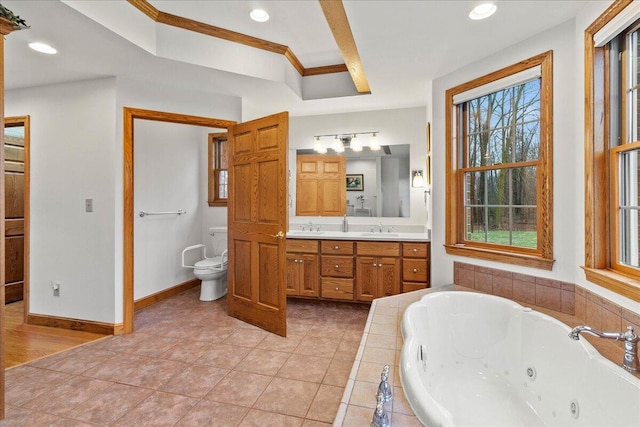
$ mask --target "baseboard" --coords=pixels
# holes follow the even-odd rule
[[[122,329],[122,324],[116,324],[94,321],[68,318],[36,314],[29,314],[27,317],[27,324],[39,326],[53,327],[57,328],[74,330],[99,334],[108,335],[117,335],[118,329]]]
[[[158,302],[176,295],[199,285],[200,285],[201,281],[196,278],[190,280],[164,290],[142,298],[134,302],[134,311],[138,310]]]

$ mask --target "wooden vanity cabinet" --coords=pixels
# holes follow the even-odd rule
[[[385,242],[356,242],[356,276],[355,299],[359,301],[369,302],[376,298],[393,295],[400,293],[400,243],[395,242],[391,243]]]
[[[322,240],[320,244],[321,257],[320,266],[321,296],[325,298],[345,300],[353,300],[354,294],[354,263],[353,252],[354,243],[350,241],[338,241]]]
[[[402,245],[402,292],[408,292],[426,288],[430,286],[430,244],[427,242],[404,242]]]
[[[319,273],[318,250],[319,244],[317,240],[307,240],[287,239],[287,281],[286,294],[293,296],[319,297]]]

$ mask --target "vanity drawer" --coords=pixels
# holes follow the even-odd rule
[[[318,253],[318,242],[319,241],[315,240],[288,239],[287,238],[286,245],[286,252],[309,253]]]
[[[416,259],[403,259],[403,281],[414,282],[427,282],[428,272],[428,265],[426,260]]]
[[[429,258],[429,250],[428,243],[403,243],[403,257],[424,258]]]
[[[339,241],[321,240],[321,252],[324,254],[349,255],[353,255],[353,242],[349,241]]]
[[[354,265],[354,261],[352,257],[338,256],[329,256],[323,255],[321,258],[321,276],[342,277],[353,277]]]
[[[360,255],[377,256],[398,257],[400,254],[400,243],[392,243],[370,242],[357,242],[357,254]]]
[[[323,298],[327,298],[347,300],[353,300],[354,279],[321,278],[321,295]]]

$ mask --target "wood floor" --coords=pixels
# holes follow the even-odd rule
[[[5,305],[4,332],[5,368],[25,363],[39,358],[75,347],[79,345],[105,337],[104,335],[92,333],[24,324],[24,311],[23,301]]]

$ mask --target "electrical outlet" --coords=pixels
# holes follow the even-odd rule
[[[51,284],[53,291],[53,296],[58,297],[60,296],[60,282],[56,281],[52,281]]]
[[[86,199],[85,200],[85,211],[88,212],[93,212],[93,200],[92,198],[88,198]]]

